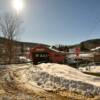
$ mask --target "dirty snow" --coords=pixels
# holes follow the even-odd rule
[[[63,91],[63,90],[75,92],[80,93],[84,95],[100,95],[100,78],[95,76],[92,76],[84,74],[78,70],[71,67],[67,65],[56,64],[52,63],[48,63],[46,64],[42,64],[36,65],[28,64],[18,67],[18,65],[16,66],[13,65],[13,67],[11,66],[9,67],[11,72],[9,76],[15,81],[24,87],[28,88],[34,91],[34,93],[37,88],[39,93],[39,91],[41,92],[42,90],[42,92],[46,90],[47,91]],[[10,78],[9,79],[8,77],[9,81],[11,81]]]
[[[28,88],[28,87],[34,90],[35,89],[31,87],[36,87],[36,89],[41,90],[41,89],[53,91],[62,90],[72,91],[84,94],[85,95],[91,95],[100,94],[100,78],[98,77],[88,75],[84,74],[76,69],[69,67],[71,66],[66,65],[54,64],[49,63],[47,64],[40,64],[36,66],[36,65],[29,64],[21,66],[17,68],[17,66],[15,67],[10,66],[9,69],[10,67],[13,71],[13,73],[11,73],[11,75],[17,82],[22,83],[22,85]]]

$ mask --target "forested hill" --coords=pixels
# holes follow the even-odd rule
[[[93,39],[89,40],[83,41],[81,43],[73,45],[68,46],[68,48],[73,48],[80,47],[81,49],[81,51],[90,51],[90,49],[100,46],[100,39]]]
[[[82,42],[78,44],[73,45],[65,46],[66,48],[65,49],[73,48],[78,47],[82,48],[81,49],[81,51],[90,51],[90,49],[100,46],[100,39],[90,39],[92,40],[87,40]],[[40,43],[35,43],[23,42],[15,41],[15,44],[19,45],[23,45],[23,44],[27,46],[32,47],[38,44],[42,44]],[[0,38],[0,44],[5,43],[3,42],[7,39],[0,37]],[[42,45],[48,46],[50,45],[43,44]],[[63,46],[59,47],[61,48],[62,47],[63,49]],[[55,45],[55,44],[54,43],[54,45]]]
[[[84,50],[82,51],[86,50],[86,51],[96,47],[100,46],[100,39],[93,39],[85,41],[84,41],[80,43],[80,46],[81,50]]]

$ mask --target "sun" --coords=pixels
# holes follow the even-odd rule
[[[23,0],[13,0],[12,4],[14,9],[17,11],[18,14],[21,10],[22,12],[22,10],[24,6]]]

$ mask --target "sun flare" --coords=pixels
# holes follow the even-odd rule
[[[22,11],[24,5],[23,0],[13,0],[12,4],[14,9],[17,11],[18,14],[21,10]]]

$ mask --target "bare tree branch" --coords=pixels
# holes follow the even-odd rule
[[[16,38],[20,29],[22,22],[18,16],[13,14],[7,13],[5,14],[4,15],[0,17],[0,30],[2,34],[3,37],[7,39],[4,44],[6,51],[9,61],[9,63],[11,63],[14,56],[14,41]]]

